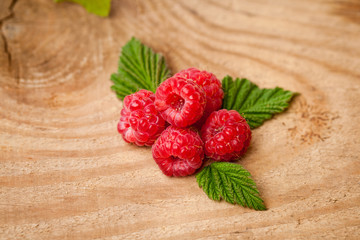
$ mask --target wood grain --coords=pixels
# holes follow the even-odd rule
[[[57,4],[47,0],[0,1],[1,36],[0,41],[0,239],[348,239],[358,239],[360,235],[360,141],[360,106],[359,102],[360,90],[360,7],[358,0],[328,1],[249,0],[245,1],[225,0],[150,1],[114,0],[109,18],[101,18],[88,13],[79,5],[67,3]],[[237,77],[247,77],[262,87],[279,86],[301,93],[293,102],[289,110],[253,131],[253,140],[249,151],[240,163],[252,173],[269,210],[258,212],[222,202],[210,201],[197,185],[193,176],[184,178],[168,178],[161,173],[152,158],[150,149],[136,147],[125,143],[116,131],[116,125],[122,104],[110,90],[109,75],[116,70],[120,48],[134,35],[157,51],[163,53],[174,72],[191,66],[212,71],[220,78],[228,74]]]

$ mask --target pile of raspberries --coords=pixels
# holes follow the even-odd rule
[[[235,110],[221,109],[224,93],[221,87],[221,83],[214,74],[193,68],[189,68],[181,71],[161,83],[155,94],[147,90],[141,90],[124,98],[118,130],[126,142],[133,143],[139,146],[152,146],[152,155],[159,167],[165,175],[177,177],[191,175],[202,166],[205,157],[217,161],[231,161],[237,159],[245,153],[250,143],[251,137],[251,130],[245,119]]]

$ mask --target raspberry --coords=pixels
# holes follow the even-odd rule
[[[160,112],[162,117],[168,122],[172,125],[179,127],[186,127],[191,125],[201,118],[203,114],[206,103],[205,92],[199,85],[194,82],[181,77],[172,77],[161,83],[156,91],[155,96],[155,105],[156,109]]]
[[[201,130],[201,136],[203,141],[205,145],[205,152],[206,156],[213,159],[217,161],[230,161],[234,160],[238,158],[245,153],[250,143],[251,137],[251,131],[249,126],[246,121],[238,112],[234,110],[230,110],[222,109],[223,110],[216,111],[211,114],[203,126]]]
[[[202,87],[205,92],[206,98],[206,104],[205,109],[203,115],[194,125],[200,129],[205,122],[208,117],[212,112],[220,109],[222,105],[222,100],[224,96],[224,91],[223,93],[221,82],[217,79],[215,75],[209,72],[205,71],[201,71],[195,68],[190,68],[181,71],[174,75],[174,77],[181,77],[190,80],[192,80]]]
[[[179,176],[185,176],[193,174],[197,169],[201,167],[204,156],[203,143],[198,133],[190,128],[184,129],[173,126],[169,126],[167,129],[162,132],[160,136],[152,147],[152,151],[153,157],[160,168],[165,175],[178,177]]]
[[[155,95],[153,92],[146,90],[141,90],[125,97],[123,103],[123,108],[121,111],[121,115],[120,120],[118,124],[118,130],[120,134],[122,134],[123,138],[126,142],[133,143],[139,146],[150,146],[154,143],[157,138],[165,128],[165,121],[156,110],[154,104]]]

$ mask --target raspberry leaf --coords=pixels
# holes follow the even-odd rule
[[[283,112],[288,107],[291,100],[296,93],[277,87],[273,89],[261,89],[249,80],[236,78],[234,82],[230,76],[226,76],[222,81],[222,86],[225,94],[223,102],[223,108],[230,110],[236,110],[246,119],[250,127],[253,129],[262,125],[264,121],[270,119],[274,114]]]
[[[211,199],[219,201],[223,199],[228,202],[233,204],[237,204],[257,210],[266,210],[263,200],[260,197],[255,182],[251,178],[251,174],[240,165],[226,162],[214,162],[208,166],[204,167],[202,171],[197,174],[196,177],[199,187],[202,187],[204,191],[208,196]]]
[[[149,90],[155,92],[158,85],[170,76],[170,70],[166,65],[164,57],[162,55],[152,52],[154,51],[140,42],[140,41],[133,37],[132,39],[123,46],[121,55],[119,59],[118,72],[111,75],[111,79],[114,84],[111,88],[115,91],[118,97],[123,100],[125,96],[133,93],[141,89]]]
[[[55,2],[62,2],[66,1],[76,3],[81,5],[89,12],[97,15],[102,17],[106,17],[109,15],[111,4],[111,0],[100,0],[102,1],[96,0],[55,0]]]

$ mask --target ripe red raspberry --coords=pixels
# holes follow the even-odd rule
[[[118,124],[118,130],[121,135],[122,133],[123,139],[127,142],[134,143],[139,146],[150,146],[154,143],[157,138],[165,128],[165,121],[156,110],[154,104],[155,95],[153,92],[146,90],[141,90],[125,97],[123,103],[123,108],[121,111],[121,115],[120,120]]]
[[[181,77],[172,77],[161,83],[156,91],[155,96],[155,105],[156,109],[160,112],[162,117],[168,122],[172,125],[179,127],[186,127],[191,125],[200,119],[203,114],[206,103],[205,92],[199,85],[192,81],[189,81]]]
[[[174,75],[174,77],[181,77],[186,79],[195,81],[198,85],[202,87],[205,92],[206,96],[206,104],[203,116],[196,122],[195,126],[199,128],[203,125],[208,117],[212,112],[220,109],[222,105],[222,100],[224,96],[224,91],[223,93],[221,82],[217,79],[215,75],[209,72],[205,71],[201,71],[195,68],[190,68],[181,71]]]
[[[211,114],[203,126],[201,130],[201,136],[203,141],[205,145],[205,152],[206,156],[213,159],[217,161],[230,161],[234,160],[238,158],[245,153],[250,143],[251,137],[251,131],[249,126],[246,121],[238,112],[234,110],[230,110],[222,109],[223,110],[216,111]]]
[[[198,133],[195,131],[189,128],[184,129],[173,126],[169,126],[166,130],[164,130],[153,146],[152,151],[153,157],[160,168],[165,175],[178,177],[179,176],[185,176],[193,174],[197,169],[201,167],[204,156],[203,143]]]

